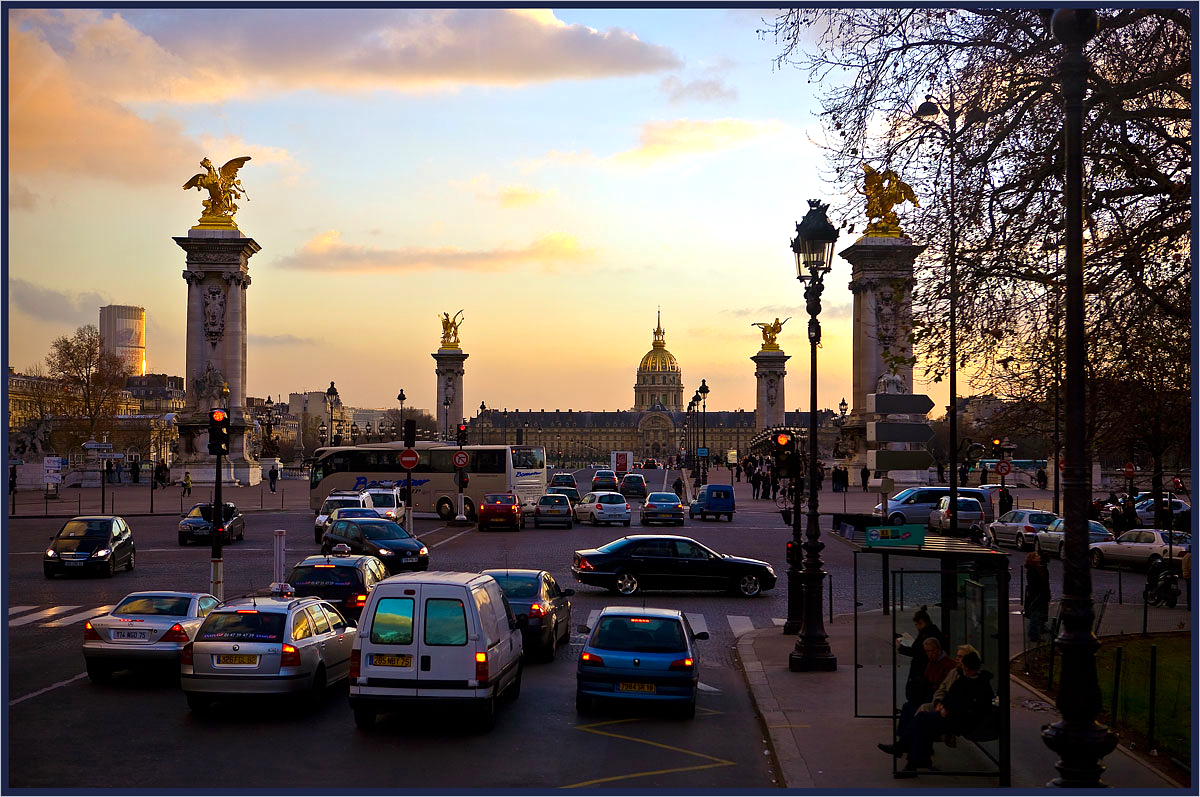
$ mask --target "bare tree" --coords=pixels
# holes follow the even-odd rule
[[[104,350],[102,338],[95,325],[81,326],[71,337],[62,336],[53,341],[45,362],[49,375],[62,386],[64,414],[84,420],[88,434],[94,437],[98,430],[110,427],[129,372],[126,363],[117,355]]]

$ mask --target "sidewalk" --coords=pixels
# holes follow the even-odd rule
[[[149,515],[178,515],[188,510],[193,504],[211,500],[212,486],[194,487],[190,497],[184,497],[179,485],[172,485],[152,492],[148,483],[105,485],[105,509],[101,509],[101,488],[62,488],[58,499],[45,499],[41,490],[21,490],[17,492],[15,506],[5,503],[5,517],[69,517],[91,514],[116,514],[126,517]],[[223,500],[234,503],[243,511],[307,510],[309,505],[309,484],[307,480],[279,480],[276,493],[272,494],[265,480],[262,484],[249,487],[223,486]]]
[[[788,658],[797,637],[783,635],[780,629],[758,629],[739,636],[737,646],[742,668],[758,711],[769,734],[786,788],[954,790],[998,787],[998,777],[927,775],[909,780],[893,779],[890,758],[875,748],[876,743],[891,741],[891,719],[854,718],[853,615],[840,615],[825,626],[839,665],[835,673],[793,673],[788,670]],[[1013,679],[1011,687],[1011,756],[1012,788],[1040,788],[1057,775],[1054,765],[1057,756],[1042,743],[1039,728],[1060,718],[1054,706]],[[1116,788],[1181,788],[1121,747],[1106,758],[1105,783]],[[961,741],[955,749],[935,745],[935,763],[941,770],[994,771],[995,766],[970,743]],[[885,713],[866,705],[860,696],[860,707],[864,713]]]

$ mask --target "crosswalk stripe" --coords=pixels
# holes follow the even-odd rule
[[[786,624],[786,620],[782,618],[772,618],[772,621],[775,626],[783,626]]]
[[[754,630],[754,625],[750,618],[745,616],[726,615],[731,630],[734,636],[737,637]]]
[[[602,610],[590,610],[586,624],[589,629],[594,629],[598,618]]]
[[[31,606],[16,606],[8,608],[8,616],[10,616],[37,608],[37,605]]]
[[[8,624],[10,628],[21,626],[39,620],[79,608],[77,604],[67,606],[57,606],[38,612],[26,615],[14,620],[10,620]]]
[[[703,614],[686,613],[687,620],[691,626],[694,633],[708,632],[707,624]]]
[[[107,612],[112,609],[115,605],[105,605],[88,610],[63,617],[51,622],[46,623],[44,627],[65,627]]]

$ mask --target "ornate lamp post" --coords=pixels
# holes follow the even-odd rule
[[[364,429],[365,441],[370,443],[373,431],[373,423],[369,420],[365,422]],[[380,422],[380,431],[382,432],[384,424],[382,420]]]
[[[334,428],[334,410],[335,406],[340,405],[340,397],[333,381],[331,381],[329,388],[325,391],[326,399],[329,415],[329,429],[332,434]],[[331,444],[335,444],[333,438],[330,439]]]
[[[706,404],[707,396],[710,391],[706,383],[706,380],[702,379],[702,383],[696,394],[701,397],[702,406],[701,419],[702,441],[701,446],[707,451],[702,463],[701,478],[703,484],[707,484],[708,467],[711,455],[708,451],[706,417]]]
[[[479,406],[479,411],[477,417],[477,421],[481,420],[484,413],[487,409],[485,402],[482,400]],[[482,428],[481,424],[477,423],[481,430],[480,433],[480,441],[481,443],[485,442],[483,438]]]
[[[1065,353],[1063,506],[1064,512],[1064,567],[1060,634],[1057,642],[1062,655],[1062,681],[1056,704],[1063,718],[1042,730],[1044,743],[1061,757],[1055,766],[1060,774],[1049,786],[1084,788],[1099,788],[1104,767],[1101,759],[1115,748],[1118,736],[1095,720],[1102,706],[1096,666],[1097,641],[1093,632],[1094,612],[1088,553],[1088,507],[1091,492],[1087,477],[1088,457],[1085,420],[1087,343],[1086,339],[1083,243],[1083,142],[1084,102],[1089,64],[1083,49],[1097,31],[1097,15],[1093,9],[1061,8],[1054,11],[1050,28],[1065,50],[1059,69],[1063,87],[1065,118],[1063,142],[1065,209],[1065,301],[1064,324]]]
[[[817,348],[821,341],[820,311],[824,276],[828,273],[838,233],[825,215],[828,205],[817,200],[809,200],[810,210],[796,228],[797,236],[791,245],[796,258],[797,278],[806,284],[804,292],[809,317],[808,334],[810,346],[810,401],[808,439],[808,508],[805,534],[803,567],[800,576],[803,604],[801,626],[795,648],[789,656],[789,670],[794,671],[831,671],[836,669],[837,661],[830,647],[823,623],[822,583],[825,575],[820,554],[824,546],[820,541],[817,480],[819,468],[817,418]]]
[[[443,440],[450,441],[449,432],[449,410],[452,404],[450,396],[448,394],[443,400],[443,406],[444,410],[443,414],[445,419],[444,427]]]
[[[330,429],[326,424],[323,419],[318,429],[320,443],[323,447],[327,442]]]
[[[356,446],[360,432],[360,428],[356,422],[352,422],[350,426],[350,430],[351,444]]]

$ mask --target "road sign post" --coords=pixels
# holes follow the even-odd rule
[[[419,463],[419,455],[417,451],[411,448],[407,448],[401,453],[399,461],[406,472],[405,506],[404,513],[406,532],[413,533],[412,471]]]
[[[466,469],[470,461],[470,457],[469,453],[462,450],[462,444],[460,441],[460,449],[452,456],[452,461],[458,472],[458,512],[455,519],[456,523],[466,523],[468,519],[465,514],[465,503],[463,485]]]
[[[926,451],[909,451],[876,450],[867,452],[867,458],[868,468],[874,471],[911,470],[926,470],[933,462],[932,455]]]
[[[1007,460],[1002,460],[996,463],[996,472],[1000,477],[1000,483],[1002,490],[1006,485],[1006,476],[1012,472],[1012,464]]]

